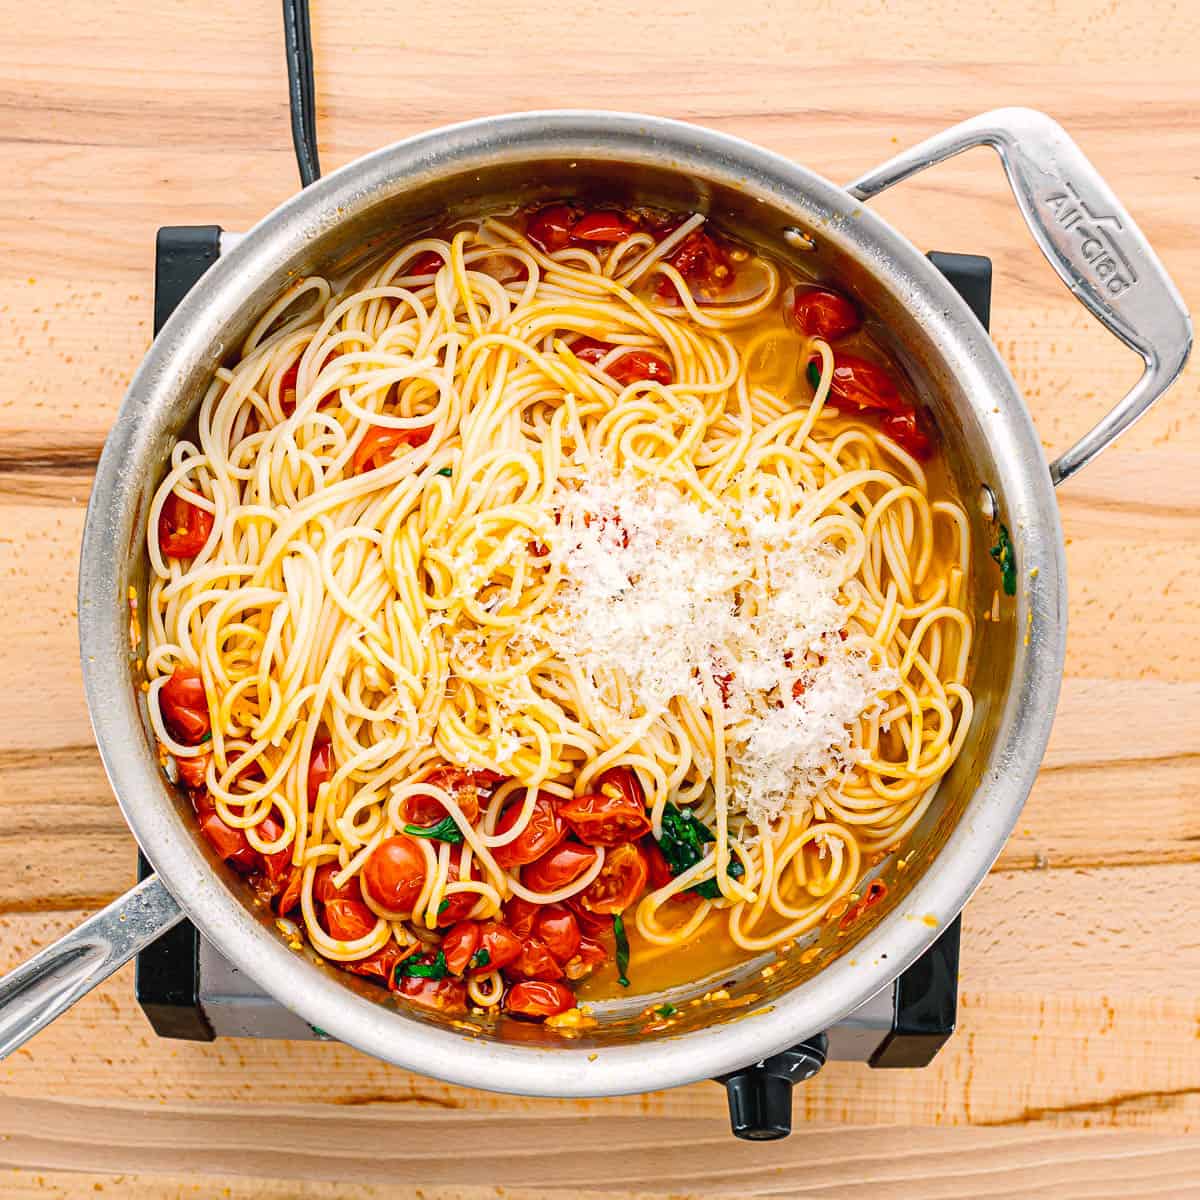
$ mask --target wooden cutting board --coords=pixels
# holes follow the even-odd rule
[[[1062,703],[1045,767],[1010,847],[964,915],[961,1030],[929,1070],[896,1074],[836,1063],[797,1094],[797,1131],[788,1142],[748,1146],[729,1139],[720,1089],[704,1084],[666,1094],[575,1104],[524,1101],[444,1087],[330,1045],[167,1042],[150,1033],[124,971],[0,1068],[0,1191],[6,1196],[293,1197],[838,1196],[866,1187],[872,1197],[1200,1195],[1200,928],[1194,898],[1200,890],[1200,391],[1195,368],[1136,430],[1060,492],[1071,576],[1071,631]],[[278,5],[63,1],[44,6],[0,0],[0,621],[0,967],[13,965],[130,884],[135,851],[100,769],[82,698],[75,634],[76,555],[92,470],[125,386],[150,338],[153,236],[158,225],[209,222],[244,229],[295,189]],[[1141,0],[1099,7],[1073,0],[1020,7],[937,0],[920,4],[736,3],[461,5],[329,0],[314,12],[322,156],[327,170],[386,142],[451,121],[498,111],[567,105],[633,109],[680,117],[753,139],[840,182],[951,121],[1006,103],[1040,106],[1064,122],[1137,217],[1187,297],[1200,296],[1197,214],[1200,11]],[[1065,447],[1135,379],[1139,364],[1071,301],[1032,247],[993,159],[981,150],[898,188],[874,205],[924,249],[979,252],[996,259],[993,334],[1021,385],[1049,453]]]

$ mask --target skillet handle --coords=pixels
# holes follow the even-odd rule
[[[5,1058],[110,975],[151,942],[183,919],[184,913],[158,876],[152,874],[138,885],[54,943],[0,979],[0,1059]]]
[[[954,126],[905,151],[851,183],[847,190],[864,201],[918,172],[973,147],[986,144],[998,152],[1020,210],[1038,246],[1070,290],[1108,330],[1141,355],[1145,365],[1141,378],[1112,411],[1049,466],[1055,487],[1085,465],[1134,422],[1178,378],[1192,346],[1192,326],[1182,298],[1141,231],[1077,145],[1055,121],[1038,111],[1016,107],[994,110]]]

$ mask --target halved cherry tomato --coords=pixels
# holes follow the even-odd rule
[[[555,799],[549,792],[538,792],[529,821],[519,835],[511,842],[492,848],[492,854],[498,865],[507,870],[530,863],[558,845],[567,834],[567,828],[559,816]],[[495,829],[497,835],[509,832],[516,824],[521,814],[525,798],[521,796],[510,801],[500,816]]]
[[[382,907],[394,912],[410,912],[415,905],[424,886],[426,867],[425,855],[414,839],[405,835],[386,838],[367,859],[361,870],[362,885],[371,898]]]
[[[633,768],[626,766],[611,767],[599,775],[596,782],[596,791],[609,798],[619,797],[632,804],[642,807],[645,802],[645,794],[638,776]]]
[[[212,730],[205,690],[199,672],[189,666],[179,665],[158,693],[159,704],[164,723],[171,734],[181,744],[196,745]]]
[[[376,425],[371,427],[355,451],[352,460],[354,473],[378,469],[388,464],[397,454],[401,447],[417,447],[427,443],[433,431],[428,427],[401,429]]]
[[[324,906],[325,926],[330,936],[338,940],[351,941],[365,936],[375,929],[377,922],[375,914],[364,904],[358,900],[328,900]]]
[[[403,276],[418,276],[433,275],[437,273],[446,262],[438,252],[430,250],[419,254],[402,269]]]
[[[314,743],[309,763],[307,786],[307,801],[310,812],[315,809],[319,787],[333,776],[335,766],[330,741],[323,739]]]
[[[563,905],[549,905],[543,907],[536,924],[536,936],[541,939],[559,964],[564,964],[576,954],[580,943],[580,931],[575,915]]]
[[[265,873],[273,883],[279,883],[291,868],[292,850],[291,845],[273,853],[263,854]],[[283,826],[275,816],[269,815],[257,826],[256,831],[260,839],[265,842],[274,842],[283,834]]]
[[[334,882],[334,878],[340,871],[340,866],[335,862],[329,862],[318,867],[314,875],[313,890],[314,900],[322,904],[335,900],[350,900],[361,902],[362,895],[359,877],[355,876],[339,887]]]
[[[667,259],[692,287],[704,294],[714,294],[726,289],[734,282],[734,274],[730,257],[723,247],[710,235],[698,229],[692,232]],[[674,291],[674,284],[663,276],[658,286],[659,295],[669,295]]]
[[[263,857],[249,843],[243,830],[226,824],[213,808],[206,808],[200,812],[199,822],[200,830],[220,857],[241,874],[248,874],[263,867]]]
[[[916,412],[891,413],[884,417],[881,423],[881,430],[914,457],[922,460],[928,458],[932,450],[932,439],[922,430]]]
[[[564,985],[552,982],[530,981],[514,985],[508,992],[505,1002],[506,1011],[515,1016],[538,1018],[557,1015],[567,1011],[575,1006],[575,995]]]
[[[632,383],[649,380],[668,385],[674,382],[673,371],[669,362],[660,355],[644,349],[632,349],[624,352],[605,368],[605,373],[617,382],[627,386]],[[569,348],[580,361],[596,364],[615,347],[588,337],[579,337]]]
[[[521,955],[506,968],[506,973],[513,977],[530,979],[553,980],[561,979],[564,975],[561,967],[543,940],[535,935],[523,940]]]
[[[303,872],[301,868],[293,866],[283,886],[276,895],[273,905],[278,915],[282,916],[287,914],[300,904],[302,888]]]
[[[486,952],[488,960],[480,965],[479,970],[501,969],[510,965],[521,957],[523,950],[523,941],[514,931],[497,921],[486,921],[481,926],[481,950]]]
[[[451,1014],[466,1012],[466,988],[463,981],[448,977],[436,979],[401,975],[394,990],[400,995],[417,1005],[442,1013]]]
[[[648,864],[640,848],[633,844],[625,844],[609,850],[599,876],[580,894],[580,903],[585,909],[598,914],[611,914],[623,912],[640,896],[645,887],[648,876]]]
[[[635,231],[636,226],[620,213],[608,210],[589,213],[579,218],[571,227],[570,238],[573,242],[584,243],[610,244],[622,241]]]
[[[357,975],[382,979],[390,988],[393,984],[395,968],[405,957],[404,951],[393,941],[389,941],[381,948],[365,958],[349,962],[342,962],[338,964],[341,968]]]
[[[489,792],[502,777],[493,771],[444,766],[435,769],[424,782],[451,792],[468,823],[474,824],[478,817],[480,809],[479,797],[481,792]],[[426,827],[436,825],[448,815],[441,801],[432,796],[418,793],[408,797],[404,802],[405,816],[409,823]]]
[[[454,975],[462,975],[467,969],[473,956],[479,948],[481,939],[481,928],[479,922],[466,920],[455,924],[445,933],[440,947],[445,957],[447,968]]]
[[[165,499],[158,518],[158,534],[160,549],[164,557],[191,558],[198,554],[205,544],[214,526],[214,514],[171,492]]]
[[[503,904],[505,924],[518,938],[523,939],[532,934],[538,913],[544,907],[515,895]]]
[[[612,794],[592,794],[577,796],[559,803],[559,812],[576,836],[588,846],[614,846],[637,839],[650,832],[651,823],[641,802],[631,801],[617,786],[609,784],[608,788]]]
[[[656,840],[651,836],[645,836],[639,843],[647,863],[648,872],[647,881],[648,890],[655,891],[669,883],[674,877],[672,870]]]
[[[441,903],[437,916],[437,926],[450,926],[467,917],[475,908],[480,898],[480,894],[474,891],[457,891],[446,896]],[[460,882],[462,847],[456,845],[451,847],[449,855],[448,883]],[[480,878],[476,862],[473,858],[468,876],[472,880]]]
[[[569,244],[571,232],[576,222],[576,215],[568,205],[556,204],[541,209],[531,217],[526,229],[526,238],[546,254],[563,249]]]
[[[792,307],[792,316],[799,329],[807,335],[818,337],[826,341],[833,341],[855,332],[862,325],[861,317],[856,307],[847,297],[828,289],[813,288],[806,290],[796,289]]]
[[[595,861],[595,853],[580,843],[567,841],[556,847],[547,854],[523,867],[521,881],[528,890],[541,893],[553,892],[570,884],[587,870]]]
[[[207,767],[211,756],[207,754],[202,754],[194,757],[176,758],[176,764],[180,780],[187,786],[193,788],[199,788],[205,786]]]
[[[860,410],[876,409],[891,413],[905,412],[908,407],[892,376],[885,368],[855,355],[838,353],[834,359],[834,366],[828,401],[834,408],[851,407]]]
[[[608,953],[604,946],[591,938],[582,937],[576,954],[564,964],[564,973],[568,979],[575,981],[584,978],[607,959]]]
[[[580,928],[585,939],[594,939],[612,934],[612,924],[611,917],[607,915],[601,915],[590,911],[581,904],[581,895],[577,894],[568,898],[565,902],[575,914]]]

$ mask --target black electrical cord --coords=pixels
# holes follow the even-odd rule
[[[308,0],[283,0],[283,9],[292,137],[302,185],[307,186],[321,177],[317,144],[314,69]]]

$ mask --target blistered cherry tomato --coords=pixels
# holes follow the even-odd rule
[[[847,298],[839,293],[827,289],[815,288],[804,290],[797,288],[792,305],[792,316],[799,329],[808,336],[815,336],[827,341],[833,341],[855,332],[861,325],[861,317],[855,305]]]
[[[619,795],[629,802],[644,807],[645,794],[636,771],[628,766],[617,766],[608,769],[600,774],[596,781],[596,790],[603,795],[610,797]]]
[[[573,210],[566,205],[556,204],[541,209],[530,218],[526,231],[526,238],[546,254],[563,249],[569,244],[572,230],[576,220]]]
[[[487,921],[482,924],[480,949],[487,953],[487,961],[480,964],[479,970],[501,969],[510,965],[521,957],[523,950],[523,939],[502,923],[495,921]]]
[[[561,967],[543,940],[534,935],[523,940],[521,955],[506,968],[506,973],[515,978],[550,980],[562,979],[563,975]]]
[[[445,896],[440,905],[437,915],[437,925],[443,927],[452,925],[468,916],[475,908],[480,898],[480,894],[474,891],[456,891]],[[462,882],[460,875],[462,852],[462,846],[455,845],[450,848],[447,884]],[[467,877],[474,880],[480,878],[476,862],[473,858]]]
[[[467,995],[465,984],[460,980],[448,977],[437,980],[428,978],[400,975],[395,988],[397,993],[415,1004],[441,1013],[452,1014],[465,1012]]]
[[[613,785],[610,794],[591,794],[573,797],[559,803],[559,811],[563,819],[579,839],[587,845],[608,847],[638,839],[650,831],[651,823],[641,802],[632,801]]]
[[[566,836],[567,828],[558,814],[555,798],[549,792],[538,792],[530,819],[517,837],[509,843],[493,847],[491,852],[497,864],[506,870],[525,865],[545,854]],[[518,822],[526,797],[520,796],[511,800],[500,816],[495,829],[497,835],[509,832]]]
[[[286,915],[300,904],[301,898],[303,875],[303,870],[298,867],[292,866],[286,880],[278,892],[272,905],[279,916]]]
[[[586,871],[595,861],[596,855],[592,850],[576,842],[567,841],[523,868],[521,878],[523,885],[531,891],[541,893],[553,892],[570,884]]]
[[[426,862],[424,853],[414,839],[404,834],[385,839],[367,859],[361,870],[362,886],[374,901],[382,907],[393,912],[410,912],[418,900],[425,882]]]
[[[658,382],[664,385],[670,385],[674,380],[671,365],[662,357],[652,352],[641,349],[632,349],[622,354],[605,368],[605,372],[619,383],[627,386],[635,382],[650,381]]]
[[[734,277],[731,261],[727,252],[712,236],[700,230],[694,230],[667,259],[679,272],[690,286],[701,293],[714,294],[726,289],[733,283]],[[662,277],[659,287],[660,294],[670,295],[674,290],[674,284]]]
[[[918,459],[927,459],[932,451],[932,440],[922,429],[915,412],[891,413],[884,417],[881,423],[882,432],[888,436],[914,457]]]
[[[356,449],[353,456],[353,469],[355,473],[378,469],[388,464],[402,448],[421,446],[429,440],[432,430],[428,427],[400,429],[382,426],[372,426]]]
[[[424,782],[451,793],[468,823],[474,824],[480,812],[479,794],[489,791],[502,777],[491,771],[446,766],[435,769]],[[403,810],[409,823],[426,827],[436,825],[448,815],[443,803],[432,795],[418,793],[405,798]]]
[[[187,786],[193,788],[199,788],[205,785],[208,764],[211,756],[207,754],[201,754],[196,756],[176,759],[177,768],[180,780]]]
[[[580,902],[585,909],[597,914],[611,914],[623,912],[640,896],[645,887],[648,876],[648,865],[640,848],[632,844],[625,844],[608,851],[604,864],[598,877],[581,893]]]
[[[564,905],[545,905],[536,922],[536,934],[545,944],[553,956],[560,964],[564,964],[576,954],[580,941],[580,931],[575,915]]]
[[[160,711],[167,729],[179,743],[189,745],[196,745],[210,732],[211,726],[205,690],[199,672],[190,666],[180,665],[162,687],[158,696]]]
[[[361,976],[378,978],[384,981],[390,988],[394,988],[394,975],[396,966],[404,959],[404,953],[394,941],[390,941],[381,948],[365,958],[349,962],[337,963],[342,969]]]
[[[335,765],[330,741],[322,739],[314,743],[309,763],[307,783],[307,801],[310,812],[315,809],[319,789],[322,784],[328,782],[334,773]]]
[[[619,212],[605,210],[589,213],[576,220],[570,230],[571,241],[579,243],[610,244],[622,241],[633,233],[637,227]]]
[[[575,955],[564,964],[564,973],[568,979],[575,981],[584,978],[607,959],[608,953],[603,945],[589,937],[582,937]]]
[[[214,514],[196,505],[172,491],[165,499],[158,518],[158,534],[160,550],[165,557],[191,558],[198,554],[205,544],[214,526]]]
[[[522,939],[532,934],[538,913],[543,906],[534,903],[518,896],[514,896],[505,902],[503,908],[505,925]]]
[[[831,404],[837,408],[875,409],[893,413],[906,411],[907,406],[892,376],[885,368],[855,355],[838,353],[835,357],[829,396]]]
[[[611,916],[598,914],[589,910],[583,906],[581,895],[577,893],[567,899],[565,903],[575,914],[584,939],[595,939],[612,933],[612,925]]]
[[[418,276],[435,275],[446,262],[438,252],[430,250],[419,254],[402,268],[402,275],[407,276]]]
[[[331,938],[346,941],[352,941],[366,936],[376,927],[377,918],[366,905],[358,900],[328,900],[324,906],[325,926]]]
[[[247,874],[262,868],[263,858],[249,843],[243,830],[225,823],[214,808],[205,808],[199,815],[200,830],[219,856],[241,874]]]
[[[647,863],[648,872],[647,879],[648,890],[655,891],[665,886],[674,878],[671,868],[658,844],[652,836],[648,836],[641,839],[639,844]]]
[[[329,862],[318,867],[314,875],[313,890],[314,900],[323,904],[333,900],[353,900],[361,903],[361,889],[359,879],[356,875],[339,887],[334,882],[334,877],[341,872],[337,862]]]
[[[278,883],[291,870],[292,850],[290,845],[278,851],[262,855],[267,876],[274,883]],[[275,842],[283,834],[283,826],[275,816],[269,814],[256,828],[257,836],[264,842]]]
[[[508,992],[505,1002],[506,1011],[512,1015],[531,1018],[541,1018],[557,1015],[567,1011],[575,1006],[575,997],[568,987],[559,983],[536,981],[529,981],[514,985]]]
[[[456,975],[462,975],[467,969],[472,957],[480,947],[481,935],[480,923],[466,920],[454,924],[444,935],[441,945],[448,971]]]

